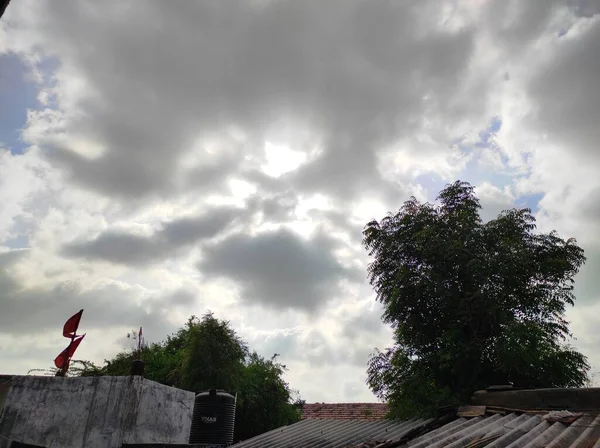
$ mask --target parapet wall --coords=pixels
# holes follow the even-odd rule
[[[475,392],[471,401],[473,405],[481,405],[493,407],[499,407],[517,410],[563,410],[587,412],[591,412],[595,413],[600,411],[600,388],[555,388],[551,389],[510,390],[502,391],[488,391],[484,390]]]
[[[15,376],[11,380],[0,415],[0,448],[6,448],[12,440],[45,447],[76,448],[103,448],[120,447],[124,443],[188,443],[194,400],[194,393],[166,386],[135,376],[113,377],[59,377]]]

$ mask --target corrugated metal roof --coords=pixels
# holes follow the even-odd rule
[[[234,445],[237,448],[284,448],[291,447],[314,448],[341,448],[357,443],[375,440],[380,441],[398,439],[410,430],[427,423],[431,420],[415,419],[403,422],[386,420],[378,421],[354,421],[315,419],[306,419],[294,424],[273,430]]]
[[[585,414],[571,424],[566,424],[558,422],[554,423],[544,420],[542,415],[534,415],[511,413],[504,416],[498,415],[470,418],[461,418],[436,430],[430,432],[409,442],[407,446],[411,448],[431,448],[450,447],[455,448],[471,446],[486,446],[486,448],[539,448],[543,447],[554,448],[562,447],[577,448],[600,448],[600,416],[589,414]],[[486,440],[490,441],[484,444]]]
[[[383,403],[307,403],[303,405],[302,415],[302,419],[316,418],[323,419],[348,420],[381,420],[385,418],[388,410],[387,404]]]
[[[571,424],[544,420],[544,415],[510,413],[506,415],[497,414],[471,418],[459,418],[410,441],[402,446],[406,448],[473,448],[477,447],[496,448],[600,448],[600,416],[592,414],[584,414]],[[388,421],[351,421],[307,419],[295,424],[271,431],[235,445],[236,448],[281,448],[292,447],[315,448],[341,448],[376,441],[397,441],[410,430],[423,426],[432,421],[417,419],[404,422]]]

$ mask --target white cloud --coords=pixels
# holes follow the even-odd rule
[[[476,187],[476,193],[481,202],[482,208],[481,216],[486,221],[494,218],[503,211],[515,207],[515,197],[508,185],[502,189],[487,182],[484,182]]]
[[[380,311],[365,280],[367,258],[360,244],[362,225],[400,207],[410,195],[429,200],[444,183],[459,178],[476,183],[486,219],[534,194],[540,197],[537,214],[540,229],[577,237],[589,254],[589,266],[597,266],[600,177],[598,161],[598,96],[600,15],[591,2],[440,1],[369,3],[354,1],[205,2],[115,1],[21,1],[11,3],[0,24],[0,55],[13,51],[28,64],[39,104],[29,106],[21,134],[28,150],[20,156],[0,149],[0,237],[4,310],[12,310],[0,339],[0,369],[23,372],[34,366],[47,367],[62,341],[53,329],[83,305],[89,334],[79,353],[99,361],[121,348],[123,333],[140,324],[155,341],[184,323],[187,317],[210,309],[228,320],[264,355],[277,350],[290,369],[288,380],[310,400],[373,400],[364,383],[366,357],[372,348],[390,343],[390,331],[379,319]],[[587,267],[580,276],[580,306],[568,312],[582,348],[599,370],[594,333],[597,276]],[[487,141],[481,137],[496,118],[502,125]],[[26,246],[24,253],[8,251]]]

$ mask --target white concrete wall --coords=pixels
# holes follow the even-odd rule
[[[8,439],[47,447],[68,448],[104,448],[121,447],[121,443],[188,443],[194,399],[194,393],[166,386],[138,377],[102,377],[72,378],[24,376],[17,376],[12,379],[0,418],[0,448],[8,447]]]

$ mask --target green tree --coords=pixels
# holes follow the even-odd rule
[[[567,344],[571,336],[564,315],[566,305],[574,305],[573,279],[585,260],[583,251],[573,239],[563,240],[554,232],[545,234],[535,232],[535,219],[529,209],[513,209],[484,224],[480,216],[480,204],[471,185],[459,181],[440,191],[438,206],[411,199],[396,213],[366,224],[363,243],[373,259],[368,270],[369,280],[384,308],[383,320],[394,328],[395,345],[383,351],[376,351],[369,362],[367,383],[379,397],[388,401],[393,415],[400,417],[429,414],[437,405],[465,403],[475,390],[493,384],[512,384],[523,387],[560,387],[581,386],[586,382],[589,366],[585,357]]]
[[[281,426],[297,422],[300,417],[300,408],[303,403],[283,379],[286,367],[276,361],[276,356],[268,360],[249,350],[247,345],[231,327],[228,321],[218,320],[210,311],[201,318],[192,316],[184,327],[161,342],[142,345],[141,356],[145,363],[145,377],[156,382],[189,390],[197,393],[213,388],[225,390],[237,396],[236,409],[235,440],[242,440]],[[88,361],[73,360],[69,374],[81,376],[120,376],[129,375],[132,361],[139,356],[136,349],[120,353],[100,367]]]
[[[194,316],[188,320],[187,327],[186,342],[184,348],[184,357],[182,369],[182,388],[198,392],[213,388],[228,390],[234,390],[240,382],[245,359],[248,355],[248,348],[246,344],[230,326],[229,322],[216,319],[212,313],[207,313],[200,321]]]
[[[238,388],[236,422],[235,430],[237,439],[242,440],[269,430],[293,423],[299,420],[302,406],[304,402],[298,398],[294,400],[298,393],[290,389],[288,384],[283,380],[283,375],[286,370],[286,366],[276,361],[277,353],[269,361],[254,352],[249,355],[246,361]]]
[[[147,379],[171,386],[180,386],[180,380],[177,375],[181,367],[182,361],[182,352],[170,352],[164,343],[151,343],[142,347],[142,357],[145,363],[145,371],[144,375]],[[99,367],[88,361],[74,360],[70,369],[71,373],[77,376],[122,376],[130,374],[132,362],[138,357],[135,350],[118,353],[112,360],[106,360],[104,366]]]
[[[132,362],[136,359],[141,358],[145,361],[145,378],[170,386],[181,387],[181,372],[184,356],[184,347],[187,336],[187,328],[182,328],[174,335],[168,336],[166,340],[158,343],[142,344],[141,353],[138,353],[136,349],[119,353],[111,360],[105,360],[104,366],[100,367],[89,361],[81,360],[72,360],[69,372],[71,376],[122,376],[130,374]],[[133,332],[126,337],[137,340],[137,334]]]

